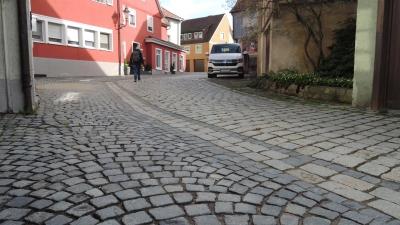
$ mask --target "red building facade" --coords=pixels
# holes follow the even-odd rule
[[[120,0],[120,21],[118,21],[118,0],[31,0],[34,49],[34,66],[35,74],[41,74],[51,77],[80,76],[111,76],[119,74],[119,54],[121,54],[122,67],[125,58],[128,62],[134,44],[138,45],[142,51],[145,58],[145,64],[151,64],[153,74],[160,74],[170,70],[170,65],[174,62],[176,71],[184,71],[185,51],[181,47],[163,39],[167,27],[162,22],[163,14],[158,0]],[[121,46],[121,52],[118,46],[119,41],[118,34],[118,28],[121,23],[124,27],[120,28]],[[129,18],[125,19],[123,11],[127,7],[129,11]]]

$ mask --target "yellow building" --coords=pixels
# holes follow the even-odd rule
[[[210,52],[211,48],[214,43],[233,43],[232,30],[229,23],[227,16],[223,14],[211,16],[186,20],[182,23],[181,28],[181,46],[187,51],[186,58],[186,72],[203,72],[207,71],[207,66],[208,58],[205,54],[206,52]]]

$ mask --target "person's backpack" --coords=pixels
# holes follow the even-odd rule
[[[140,62],[140,52],[138,50],[134,50],[132,53],[131,60],[133,63],[136,63]]]

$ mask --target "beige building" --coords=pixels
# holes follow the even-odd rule
[[[216,15],[188,20],[186,20],[182,23],[181,46],[187,51],[186,58],[186,72],[203,72],[207,71],[208,58],[205,54],[206,52],[210,52],[212,45],[216,43],[233,43],[232,32],[227,16],[225,14]]]
[[[257,75],[270,71],[277,71],[285,69],[294,69],[300,72],[313,72],[313,66],[306,56],[306,52],[304,47],[307,37],[302,26],[297,21],[294,14],[285,9],[285,5],[284,1],[279,2],[273,1],[264,1],[269,8],[273,9],[270,14],[264,14],[259,26],[263,27],[266,32],[259,37],[258,46],[258,66]],[[343,4],[337,4],[331,7],[326,7],[322,8],[321,20],[323,37],[322,49],[325,56],[329,55],[329,51],[327,47],[333,44],[333,40],[334,30],[342,27],[340,23],[351,17],[355,19],[357,12],[357,2]],[[308,49],[310,56],[314,59],[318,58],[319,52],[311,40]],[[298,6],[300,10],[302,6]],[[306,10],[301,11],[306,13]]]

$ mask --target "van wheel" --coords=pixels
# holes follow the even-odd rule
[[[244,73],[240,73],[242,74],[238,74],[240,79],[244,79]]]
[[[208,74],[208,78],[214,78],[214,75],[212,74]]]

